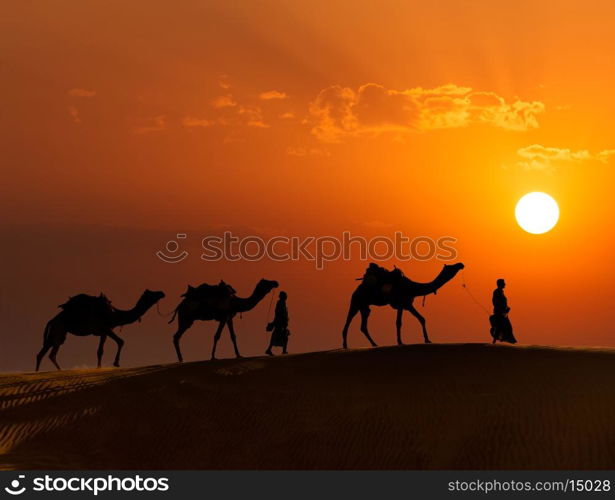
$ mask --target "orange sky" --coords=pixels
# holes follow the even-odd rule
[[[472,292],[488,305],[495,278],[506,277],[513,323],[521,343],[614,346],[610,321],[613,234],[611,230],[615,102],[612,98],[615,6],[611,1],[508,2],[288,1],[247,2],[70,0],[14,2],[0,16],[0,87],[3,97],[0,130],[3,178],[0,208],[4,239],[0,370],[29,369],[45,324],[69,294],[105,291],[118,306],[129,306],[146,286],[168,292],[160,309],[170,311],[187,285],[225,278],[246,295],[260,276],[278,279],[289,293],[293,350],[337,348],[349,295],[367,262],[334,262],[318,272],[311,263],[204,263],[197,257],[199,238],[224,226],[244,234],[326,235],[344,231],[371,236],[402,231],[408,235],[453,236]],[[487,341],[486,317],[465,295],[458,279],[427,301],[425,312],[433,341]],[[126,327],[126,364],[172,361],[171,327],[153,311],[140,326]],[[561,218],[553,232],[539,236],[525,234],[513,220],[517,198],[534,189],[550,193],[560,204]],[[237,324],[240,347],[250,356],[264,350],[265,303]],[[188,232],[192,258],[178,265],[162,264],[153,254],[178,232]],[[69,339],[59,358],[68,366],[94,363],[95,339]],[[197,360],[208,355],[214,325],[197,325],[186,337],[186,357]],[[384,309],[373,314],[373,334],[381,344],[394,342],[394,312]],[[442,263],[397,263],[412,278],[429,279]],[[418,324],[406,318],[405,340],[419,341]],[[365,345],[354,324],[350,345]]]

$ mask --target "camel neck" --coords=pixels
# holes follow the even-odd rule
[[[428,295],[434,293],[445,284],[452,279],[452,276],[447,276],[443,269],[438,275],[435,279],[430,282],[422,283],[415,282],[411,282],[411,287],[413,295],[417,296],[421,296]]]
[[[141,318],[141,317],[151,306],[144,302],[143,298],[140,298],[136,305],[132,308],[128,310],[115,309],[114,319],[115,319],[114,323],[118,326],[129,324],[133,323]]]
[[[265,290],[261,289],[257,286],[249,297],[235,297],[235,310],[238,312],[245,312],[250,310],[254,308],[264,297],[267,293]]]

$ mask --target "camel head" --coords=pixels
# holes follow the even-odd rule
[[[449,265],[444,265],[442,272],[441,271],[440,276],[444,281],[448,281],[454,278],[458,272],[465,268],[464,263],[456,263]]]
[[[160,300],[165,297],[164,292],[160,291],[153,291],[146,289],[142,294],[138,302],[144,306],[144,307],[148,308],[154,305]]]
[[[256,290],[257,290],[262,293],[265,294],[269,293],[272,289],[276,288],[280,285],[277,281],[273,280],[268,280],[264,278],[260,280],[256,286]]]

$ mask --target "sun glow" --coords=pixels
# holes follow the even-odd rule
[[[515,216],[519,226],[527,232],[534,234],[540,234],[548,232],[557,224],[559,217],[559,208],[557,203],[550,195],[540,192],[532,192],[523,196],[518,202],[515,209]]]

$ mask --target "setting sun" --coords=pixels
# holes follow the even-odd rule
[[[527,232],[534,234],[541,234],[549,231],[556,225],[559,218],[559,208],[557,203],[550,195],[540,192],[533,192],[525,195],[518,201],[515,210],[515,216],[519,226]]]

